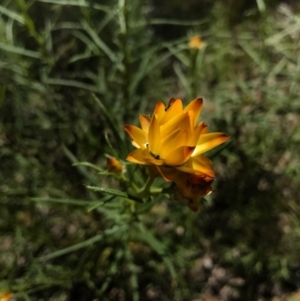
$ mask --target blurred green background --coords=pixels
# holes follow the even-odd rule
[[[98,0],[0,0],[0,291],[13,291],[15,300],[67,300],[71,301],[124,300],[206,300],[300,300],[296,293],[300,288],[300,206],[299,202],[300,168],[299,154],[300,144],[300,1],[258,0],[188,0],[184,1],[154,0]],[[213,194],[201,202],[201,209],[196,215],[183,205],[162,195],[148,206],[136,207],[132,202],[87,190],[85,184],[122,189],[116,180],[103,174],[107,155],[117,155],[123,161],[132,147],[122,128],[125,123],[137,124],[139,112],[151,114],[157,100],[167,102],[170,97],[181,97],[186,104],[195,97],[204,97],[204,109],[200,118],[210,125],[210,130],[228,133],[232,138],[225,148],[220,147],[214,157],[214,167],[217,175]],[[190,48],[188,42],[194,36],[200,36],[205,43],[198,49]],[[128,171],[142,180],[146,173],[142,168],[128,166]],[[98,166],[98,171],[86,165],[72,166],[79,161],[89,162]]]

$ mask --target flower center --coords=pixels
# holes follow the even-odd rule
[[[145,145],[152,157],[153,157],[158,160],[159,158],[160,160],[160,156],[155,154],[151,152],[149,148],[149,144],[147,142]]]

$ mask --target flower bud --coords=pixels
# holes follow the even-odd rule
[[[198,50],[204,48],[202,47],[206,46],[206,44],[202,39],[200,36],[194,36],[189,39],[188,45],[190,49],[194,49]]]
[[[107,160],[107,170],[108,172],[116,174],[116,175],[121,176],[124,170],[124,166],[123,165],[120,161],[113,157],[108,157]]]

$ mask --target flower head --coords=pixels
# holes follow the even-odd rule
[[[212,133],[208,133],[208,127],[203,121],[198,122],[203,103],[202,97],[192,100],[184,109],[181,99],[171,98],[166,107],[161,101],[157,103],[152,116],[142,115],[139,117],[141,128],[131,125],[124,125],[125,131],[129,134],[132,139],[132,143],[137,149],[128,155],[127,160],[137,164],[154,166],[159,174],[167,181],[171,181],[181,172],[212,178],[214,178],[214,172],[211,167],[211,161],[202,154],[229,139],[228,135],[218,132]]]
[[[203,48],[206,44],[202,39],[200,36],[194,36],[189,39],[188,45],[190,49],[194,49],[198,50]]]

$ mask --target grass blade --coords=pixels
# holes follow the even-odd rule
[[[5,15],[13,20],[14,20],[23,25],[25,24],[25,21],[23,17],[17,13],[8,9],[5,7],[0,5],[0,13],[4,15]]]
[[[103,234],[97,235],[83,242],[74,245],[63,249],[44,256],[38,258],[38,260],[43,261],[44,261],[56,258],[67,254],[78,250],[84,248],[88,247],[93,244],[102,240],[104,237],[113,235],[114,234],[119,232],[123,232],[127,227],[126,225],[120,226],[116,225],[116,226],[103,232]]]
[[[125,157],[127,150],[126,146],[124,143],[124,135],[122,136],[119,134],[125,132],[120,130],[117,126],[118,123],[112,115],[106,108],[100,100],[95,94],[92,94],[93,97],[96,102],[99,106],[109,126],[109,127],[112,131],[114,136],[119,144],[119,148],[121,153],[123,157]]]
[[[11,45],[5,44],[0,42],[0,49],[2,49],[5,51],[12,53],[18,54],[29,57],[39,59],[41,58],[41,54],[38,52],[33,51],[24,49],[25,48],[18,47]]]

